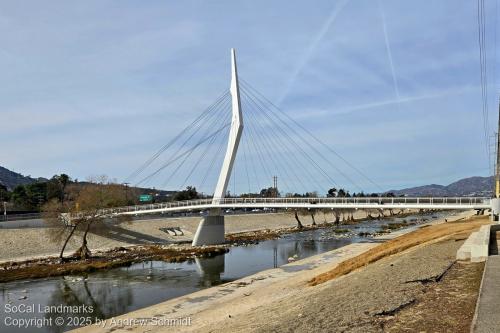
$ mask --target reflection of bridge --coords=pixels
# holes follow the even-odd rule
[[[167,181],[178,176],[178,171],[184,169],[191,170],[184,181],[183,186],[210,150],[211,145],[220,140],[220,149],[226,143],[226,150],[212,199],[205,199],[143,205],[111,209],[106,212],[112,215],[137,215],[141,214],[208,210],[208,215],[201,220],[192,245],[215,244],[224,242],[224,209],[254,209],[267,208],[290,209],[473,209],[479,210],[493,208],[494,214],[498,214],[496,199],[467,197],[454,198],[362,197],[279,197],[276,182],[274,185],[273,198],[226,198],[226,196],[243,130],[243,116],[240,97],[240,84],[237,71],[235,50],[231,49],[231,83],[229,93],[226,93],[169,143],[162,148],[128,178],[135,178],[164,152],[172,146],[183,135],[187,136],[178,149],[169,154],[169,160],[163,164],[155,171],[141,180],[138,185],[154,177],[167,167],[178,164],[176,168],[171,172]],[[261,165],[269,177],[269,166],[280,172],[293,174],[293,179],[302,184],[309,182],[319,184],[336,184],[327,171],[335,170],[345,178],[359,188],[348,175],[338,169],[338,164],[327,160],[318,147],[322,147],[334,154],[345,164],[376,186],[376,184],[336,152],[295,121],[295,129],[288,125],[279,127],[283,119],[291,119],[286,115],[278,115],[266,109],[267,104],[277,107],[264,101],[258,92],[242,80],[242,96],[248,104],[248,120],[255,122],[256,117],[260,115],[267,126],[260,134],[251,125],[247,130],[250,140],[243,140],[255,153],[249,160]],[[205,144],[207,146],[200,158],[187,168],[181,168],[192,153]],[[201,137],[190,149],[185,148],[187,144],[198,132]],[[320,183],[311,174],[313,170],[324,177]],[[313,153],[319,160],[328,162],[327,168],[320,165],[318,161],[312,158]],[[250,192],[249,172],[244,154],[246,175]],[[279,152],[269,154],[269,147],[275,148]],[[212,157],[211,167],[217,159],[216,152]],[[296,130],[303,130],[308,134],[304,137]],[[223,137],[225,129],[229,129],[228,138]],[[224,120],[231,113],[231,121]],[[268,156],[262,156],[262,151],[267,151]],[[296,176],[295,171],[302,172],[301,176]],[[304,143],[305,147],[301,147],[299,143]]]
[[[490,208],[490,198],[468,197],[431,197],[427,198],[409,197],[365,197],[325,198],[321,197],[313,198],[299,198],[292,197],[288,198],[224,198],[216,200],[212,199],[202,199],[123,207],[115,209],[110,209],[109,215],[133,215],[176,212],[221,209],[262,209],[266,208],[289,209],[298,209],[302,208],[309,209],[451,209],[455,210],[486,209]]]

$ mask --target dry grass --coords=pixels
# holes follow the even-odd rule
[[[424,227],[412,232],[386,242],[379,245],[356,257],[347,260],[341,263],[330,271],[319,275],[309,281],[309,285],[314,286],[347,274],[355,270],[388,256],[393,255],[406,250],[412,247],[447,237],[460,235],[462,237],[469,234],[476,229],[478,229],[481,225],[488,224],[489,220],[487,216],[474,217],[466,221],[444,223],[436,225]]]

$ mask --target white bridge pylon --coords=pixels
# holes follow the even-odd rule
[[[235,49],[231,49],[231,81],[230,88],[232,112],[232,118],[227,147],[224,159],[214,193],[208,216],[202,219],[200,222],[192,243],[193,246],[219,244],[224,242],[224,234],[225,230],[224,223],[224,218],[218,205],[225,197],[233,166],[236,156],[243,128],[243,120],[241,106],[239,87]]]
[[[219,200],[224,198],[226,193],[237,152],[243,129],[243,120],[241,106],[239,87],[235,49],[231,49],[231,83],[230,88],[232,112],[232,117],[227,148],[216,187],[213,196],[213,203],[216,204]]]

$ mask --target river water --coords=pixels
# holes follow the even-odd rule
[[[373,240],[358,236],[360,232],[374,232],[380,230],[381,225],[398,222],[403,220],[421,223],[452,214],[448,211],[430,214],[400,218],[376,220],[353,225],[344,225],[284,235],[280,239],[264,241],[252,245],[231,247],[228,253],[211,258],[201,258],[181,263],[168,263],[160,261],[148,261],[124,267],[77,276],[70,276],[13,282],[0,284],[0,332],[64,332],[91,318],[92,320],[109,318],[219,284],[232,281],[266,269],[278,267],[288,262],[289,258],[301,259],[335,249],[356,242],[368,242]],[[77,314],[69,313],[70,309],[52,308],[46,310],[45,306],[58,306],[61,305],[76,307]],[[13,324],[27,324],[29,327],[17,328]],[[12,313],[18,309],[24,313]],[[339,229],[348,229],[340,233]]]

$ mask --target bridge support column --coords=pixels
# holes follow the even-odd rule
[[[500,198],[495,198],[491,199],[491,217],[492,221],[500,221]]]
[[[204,217],[200,222],[192,243],[192,246],[213,245],[220,244],[224,243],[225,239],[224,236],[225,230],[224,215],[209,215]]]

